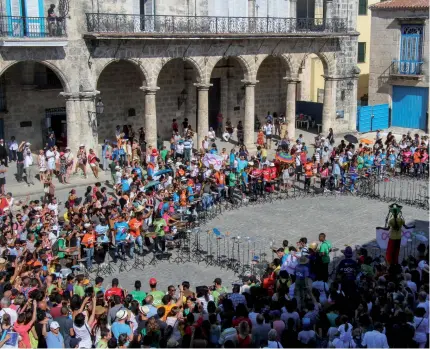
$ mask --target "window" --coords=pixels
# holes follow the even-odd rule
[[[367,0],[359,0],[358,15],[367,15],[367,6],[368,8]]]
[[[363,63],[365,62],[366,52],[366,43],[364,42],[359,42],[358,45],[358,49],[357,62],[359,63]]]

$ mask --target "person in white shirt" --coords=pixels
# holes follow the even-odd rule
[[[266,137],[266,147],[267,149],[271,149],[271,142],[273,126],[269,121],[264,125],[263,129]]]
[[[18,314],[17,316],[17,312],[13,309],[10,308],[11,302],[9,298],[5,297],[3,297],[0,302],[1,308],[2,308],[0,311],[0,322],[2,319],[4,314],[9,314],[11,319],[11,325],[13,326],[17,320]]]
[[[429,315],[429,302],[427,299],[427,293],[423,292],[425,291],[420,291],[418,295],[418,302],[417,308],[424,308],[425,312],[425,317],[428,317]]]
[[[17,154],[18,146],[19,146],[13,135],[9,143],[9,157],[10,161],[16,161],[17,159]]]
[[[215,132],[212,127],[210,127],[208,133],[207,137],[208,137],[211,142],[215,141],[216,137]]]
[[[415,328],[415,333],[413,339],[418,344],[419,348],[425,348],[425,347],[427,340],[427,336],[429,332],[429,322],[428,318],[425,317],[425,310],[422,308],[419,308],[415,309],[415,314],[413,322],[413,324]]]
[[[370,331],[365,333],[362,341],[362,345],[363,347],[372,348],[389,348],[386,335],[383,333],[383,325],[380,323],[376,323],[373,331]]]

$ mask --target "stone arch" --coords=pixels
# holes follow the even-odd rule
[[[269,110],[271,114],[276,113],[278,116],[286,113],[286,105],[287,83],[285,79],[286,76],[290,77],[290,66],[286,61],[286,60],[277,55],[262,55],[257,68],[256,79],[258,82],[255,87],[255,114],[260,117],[266,115]]]
[[[43,61],[39,60],[24,60],[22,61],[14,61],[8,64],[0,70],[0,76],[2,76],[8,69],[17,64],[23,62],[30,61],[38,63],[43,65],[47,67],[53,71],[57,76],[61,82],[63,89],[65,93],[70,93],[71,89],[69,80],[66,75],[57,65],[52,62],[44,60]]]
[[[255,74],[254,76],[252,75],[253,69],[252,69],[250,64],[247,59],[246,60],[244,56],[214,56],[216,57],[211,57],[208,59],[207,66],[209,78],[212,74],[215,67],[222,59],[227,59],[231,58],[236,60],[238,62],[242,69],[244,75],[244,79],[252,81],[252,78],[256,79],[255,78]]]
[[[186,57],[182,58],[178,57],[172,58],[163,58],[159,59],[153,70],[153,74],[151,80],[152,83],[156,86],[158,86],[158,82],[159,76],[164,67],[170,62],[177,60],[182,60],[192,66],[193,70],[195,74],[195,82],[200,83],[205,81],[201,81],[203,80],[205,75],[204,70],[201,65],[195,57]]]
[[[336,70],[335,62],[334,58],[328,56],[326,53],[322,52],[310,52],[305,54],[302,58],[300,62],[299,69],[303,66],[307,58],[312,54],[316,55],[320,60],[322,63],[324,71],[324,75],[329,76],[335,76]]]
[[[135,131],[143,126],[144,114],[144,94],[141,89],[142,85],[147,82],[145,78],[144,71],[140,68],[144,66],[132,60],[121,59],[119,60],[109,60],[106,64],[100,65],[101,71],[97,78],[96,85],[93,87],[100,92],[100,96],[105,106],[103,114],[99,116],[98,129],[98,133],[99,141],[110,137],[116,125],[131,125]]]
[[[142,80],[142,86],[144,86],[148,83],[149,79],[149,75],[147,70],[143,64],[143,63],[137,60],[129,59],[109,59],[101,63],[97,64],[97,67],[95,71],[95,82],[94,87],[96,90],[101,75],[106,68],[111,64],[117,63],[122,61],[130,63],[135,66],[138,70],[141,76]]]

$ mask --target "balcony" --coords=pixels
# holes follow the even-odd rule
[[[390,76],[394,78],[407,78],[418,79],[422,77],[422,72],[421,70],[423,62],[419,61],[407,60],[393,60],[390,69]]]
[[[343,34],[347,32],[347,24],[345,19],[284,18],[264,17],[222,17],[198,16],[144,15],[86,13],[88,36],[93,37],[151,37],[164,37],[168,36],[177,37],[187,37],[194,36],[198,37],[241,36],[301,36],[305,35],[320,36],[338,34]]]
[[[67,42],[66,23],[66,19],[58,17],[57,18],[35,17],[7,16],[0,16],[0,46],[27,47],[50,47],[66,46]]]

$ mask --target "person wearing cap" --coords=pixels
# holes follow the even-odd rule
[[[340,275],[342,287],[342,291],[344,292],[346,296],[350,298],[356,295],[357,290],[357,286],[355,282],[358,273],[360,268],[356,260],[352,258],[353,256],[353,252],[351,247],[347,246],[342,252],[344,254],[345,258],[341,260],[337,267],[337,272],[336,270],[337,275]]]
[[[295,281],[295,286],[294,293],[297,300],[298,308],[303,310],[305,298],[308,290],[309,278],[309,266],[308,268],[309,259],[305,256],[301,256],[299,260],[299,264],[295,267],[294,271]]]
[[[87,168],[86,170],[87,162],[87,156],[84,144],[81,144],[77,153],[77,165],[75,170],[75,174],[77,173],[78,169],[81,169],[85,178],[87,178]]]
[[[131,322],[127,325],[126,321],[128,317],[128,313],[126,309],[121,309],[116,313],[116,317],[115,321],[112,325],[111,330],[113,335],[117,340],[121,334],[126,334],[128,338],[129,341],[132,341],[133,337],[133,323]]]
[[[162,303],[162,299],[164,296],[165,295],[164,292],[160,291],[157,290],[157,281],[154,277],[149,280],[150,292],[147,294],[153,297],[153,305],[156,307],[161,305]]]
[[[49,326],[50,330],[50,331],[46,333],[46,338],[47,348],[64,348],[64,339],[61,333],[60,332],[60,326],[58,322],[56,321],[52,321]]]

